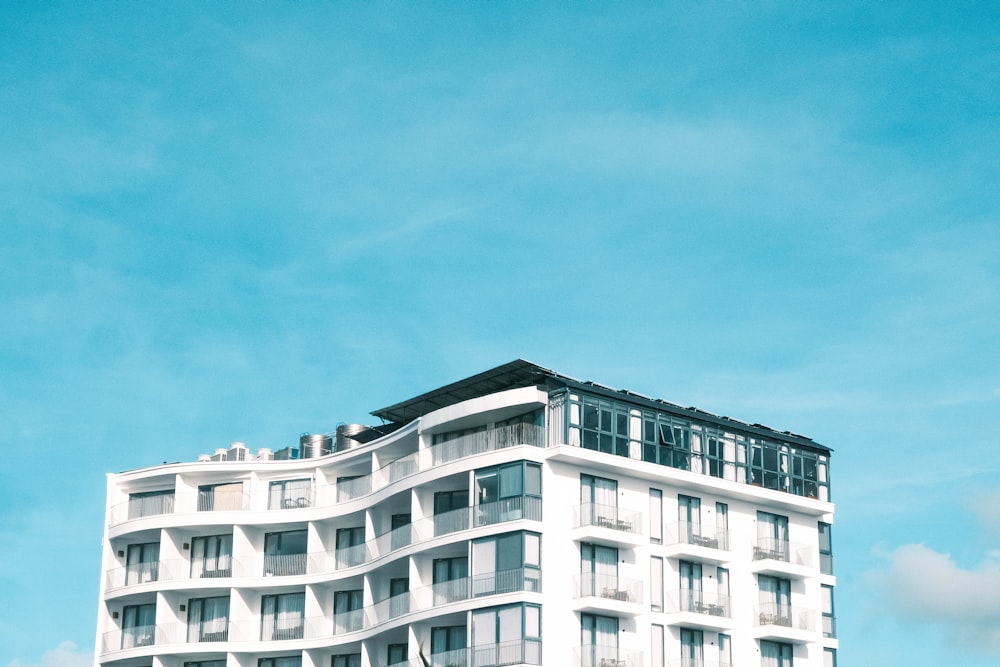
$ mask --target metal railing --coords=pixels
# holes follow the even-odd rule
[[[431,449],[431,463],[430,468],[469,456],[489,452],[520,445],[528,445],[545,448],[545,428],[531,424],[519,423],[461,436],[452,440],[435,445]]]
[[[616,506],[593,503],[583,503],[574,509],[575,517],[575,523],[576,527],[593,526],[634,534],[641,534],[641,522],[642,516],[641,512],[635,512],[624,510]]]
[[[362,564],[368,560],[368,555],[367,544],[363,543],[354,546],[335,549],[335,569],[342,569],[356,566]]]
[[[576,597],[596,597],[608,600],[642,604],[643,581],[628,579],[610,574],[587,573],[574,576],[574,587],[578,592]]]
[[[365,626],[365,611],[363,608],[334,614],[333,621],[333,632],[335,635],[362,630]]]
[[[221,619],[217,620],[196,623],[189,623],[187,627],[187,642],[194,643],[220,641],[228,641],[229,635],[229,624],[228,619]]]
[[[816,611],[795,607],[789,604],[767,603],[759,606],[755,611],[754,626],[764,626],[773,625],[813,632],[816,628]]]
[[[266,576],[285,576],[306,574],[307,568],[307,553],[299,553],[295,554],[264,554],[263,574]]]
[[[372,492],[372,474],[370,473],[349,480],[337,481],[336,486],[336,503],[345,502],[356,499],[368,494]]]

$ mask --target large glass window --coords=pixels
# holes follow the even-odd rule
[[[704,664],[703,643],[703,631],[687,628],[680,628],[681,652],[681,665],[699,666]]]
[[[524,590],[536,592],[540,590],[540,534],[521,531],[488,537],[473,541],[472,547],[472,591],[474,596],[490,595]]]
[[[244,506],[243,486],[242,482],[227,483],[199,486],[197,511],[213,511],[242,510]]]
[[[616,480],[599,477],[587,474],[581,474],[581,525],[594,525],[612,527],[617,527],[618,521],[618,497]]]
[[[476,525],[488,525],[505,521],[520,519],[541,520],[541,465],[536,463],[521,461],[477,470],[475,476],[477,502]]]
[[[729,544],[728,503],[716,502],[716,534],[715,538],[717,541],[715,545],[711,545],[724,550],[728,550]]]
[[[469,492],[467,488],[453,490],[434,493],[434,517],[435,535],[442,535],[468,528]]]
[[[718,636],[719,656],[719,667],[732,667],[732,641],[730,635],[720,633]]]
[[[294,530],[266,534],[264,544],[264,575],[279,576],[304,574],[306,570],[307,530]]]
[[[650,560],[650,571],[651,609],[654,611],[664,611],[664,575],[663,558],[653,556]]]
[[[834,590],[832,586],[826,585],[821,585],[822,603],[822,613],[823,633],[824,637],[836,637],[836,629],[834,605]]]
[[[754,548],[754,560],[769,559],[767,558],[788,562],[790,555],[788,533],[788,517],[759,511],[757,515],[758,541]]]
[[[434,604],[438,605],[459,600],[467,599],[469,586],[467,579],[468,575],[468,557],[463,557],[440,558],[433,561],[432,569],[434,600]]]
[[[610,664],[618,664],[618,641],[619,619],[615,617],[581,613],[581,650],[583,667],[597,667]]]
[[[294,479],[294,480],[271,481],[269,488],[269,509],[287,509],[311,506],[311,479]]]
[[[345,654],[333,655],[331,661],[331,667],[361,667],[362,663],[360,653],[355,653],[351,654]]]
[[[266,641],[298,639],[303,638],[304,622],[304,593],[289,593],[276,595],[266,595],[262,597],[262,623],[261,640]]]
[[[173,490],[133,493],[129,495],[128,514],[129,519],[162,514],[173,512],[175,495]]]
[[[700,541],[702,535],[701,528],[701,507],[699,498],[687,496],[682,494],[678,496],[678,531],[681,542],[692,544]]]
[[[334,628],[335,634],[360,630],[363,626],[363,589],[339,591],[334,593]]]
[[[619,586],[618,577],[618,548],[594,544],[585,543],[581,544],[581,585],[580,596],[596,596],[615,599],[628,599],[628,591],[623,587]]]
[[[389,644],[387,647],[387,665],[400,665],[407,662],[408,658],[408,645],[404,643],[398,643],[396,644]]]
[[[790,580],[783,578],[762,575],[758,575],[759,599],[760,603],[759,618],[759,625],[779,625],[792,628],[792,615],[790,603]]]
[[[837,663],[836,656],[836,650],[831,648],[824,648],[824,667],[836,667]]]
[[[361,564],[365,561],[366,550],[365,546],[365,531],[364,526],[356,526],[356,527],[336,529],[336,559],[338,568],[349,567]]]
[[[524,664],[541,665],[541,606],[528,604],[516,604],[507,606],[473,610],[472,615],[472,667],[526,663]]]
[[[438,665],[461,664],[465,663],[465,649],[467,645],[467,628],[463,625],[458,626],[436,627],[431,629],[431,651],[433,664]]]
[[[152,645],[155,637],[155,604],[144,604],[140,605],[127,605],[123,607],[122,622],[122,649]]]
[[[232,576],[232,534],[224,535],[200,536],[192,538],[191,549],[191,578],[215,578]]]
[[[286,656],[259,658],[258,661],[258,667],[301,667],[301,655],[295,655],[293,656]]]
[[[125,580],[125,585],[156,581],[158,577],[159,553],[159,542],[135,544],[127,546]]]
[[[832,544],[831,525],[820,521],[818,524],[820,563],[820,569],[823,574],[834,574]]]
[[[792,646],[788,644],[760,640],[761,658],[761,667],[793,667],[793,655]]]
[[[189,599],[187,612],[188,630],[188,642],[226,641],[228,637],[229,596],[206,598]]]
[[[665,667],[665,631],[664,626],[656,624],[651,624],[651,667]]]
[[[681,560],[679,564],[680,601],[681,611],[699,611],[703,608],[702,567],[701,563]]]
[[[650,541],[654,544],[661,544],[663,535],[662,495],[662,491],[658,489],[649,489],[650,518]]]

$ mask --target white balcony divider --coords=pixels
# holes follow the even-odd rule
[[[730,597],[723,595],[718,595],[713,592],[684,589],[679,589],[671,592],[668,597],[670,602],[669,611],[680,612],[690,612],[727,618],[731,618]]]
[[[642,512],[635,512],[614,506],[595,503],[582,503],[574,509],[576,527],[594,526],[634,534],[641,534],[642,520]]]
[[[576,597],[596,597],[611,600],[642,604],[643,581],[628,579],[614,575],[593,573],[574,575],[574,587],[577,592]]]

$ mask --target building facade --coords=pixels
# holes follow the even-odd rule
[[[303,436],[298,447],[252,454],[239,443],[198,460],[109,475],[95,663],[103,667],[474,667],[527,664],[560,667],[828,667],[836,664],[830,450],[807,438],[571,378],[527,362],[516,361],[372,413],[382,426],[339,426],[335,435]]]

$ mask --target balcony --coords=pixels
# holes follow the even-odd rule
[[[335,550],[335,566],[337,570],[357,566],[365,563],[368,558],[367,545],[363,543],[353,546],[340,548]]]
[[[228,641],[229,629],[228,619],[222,618],[196,623],[189,623],[187,627],[187,642],[191,643]]]
[[[726,661],[721,662],[712,660],[705,660],[702,658],[680,658],[682,659],[672,660],[667,663],[668,667],[732,667],[730,662]]]
[[[469,649],[469,659],[467,663],[470,667],[501,667],[511,665],[541,665],[541,639],[521,639],[502,643],[474,646]]]
[[[775,573],[786,577],[803,578],[815,574],[816,566],[816,549],[810,546],[771,538],[760,538],[752,545],[752,556],[753,564],[751,569],[755,573]]]
[[[370,473],[351,479],[342,481],[338,480],[336,484],[336,503],[347,502],[365,496],[372,492],[372,476]]]
[[[685,522],[678,522],[667,527],[664,535],[666,552],[668,557],[689,557],[697,561],[720,563],[729,560],[730,535],[728,531],[711,529],[706,526]]]
[[[594,645],[584,645],[574,649],[574,664],[580,667],[643,667],[643,653],[638,651],[632,652],[624,651],[616,646]]]
[[[780,603],[769,603],[758,606],[754,611],[754,636],[758,638],[771,638],[794,643],[803,643],[816,640],[816,621],[817,613],[813,610]]]
[[[122,629],[117,629],[104,633],[102,637],[102,654],[120,650],[131,649],[155,645],[157,636],[163,636],[163,632],[158,632],[156,625],[143,625]]]
[[[525,520],[542,521],[542,503],[540,497],[526,496],[516,496],[474,506],[474,523],[475,527],[490,525],[517,520]]]
[[[724,595],[689,589],[680,589],[670,593],[667,612],[669,616],[668,623],[672,625],[679,625],[692,626],[713,630],[725,630],[733,627],[730,598]]]
[[[623,509],[616,506],[593,503],[583,503],[574,509],[574,524],[576,528],[575,539],[594,537],[606,543],[608,542],[622,546],[630,546],[638,544],[642,541],[642,513]]]
[[[242,484],[238,484],[239,489],[217,488],[199,490],[197,504],[197,512],[214,511],[243,511],[250,508],[250,496],[242,491]]]
[[[579,601],[573,606],[578,611],[598,613],[611,613],[615,615],[635,615],[646,611],[643,603],[643,581],[628,579],[610,574],[588,573],[574,576],[574,589],[577,593],[574,597]]]
[[[334,635],[358,631],[365,627],[365,619],[364,608],[336,613],[334,614],[333,621],[333,631]]]

